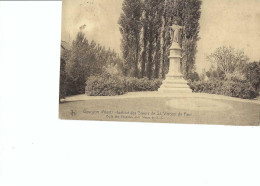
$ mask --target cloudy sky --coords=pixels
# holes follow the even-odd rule
[[[198,72],[204,68],[208,68],[209,65],[204,58],[218,47],[225,45],[244,50],[251,60],[260,60],[260,0],[203,0],[202,7],[202,13],[200,23],[200,40],[198,43],[198,50],[196,64]],[[123,0],[63,0],[62,39],[66,41],[74,39],[76,34],[79,30],[79,27],[86,24],[85,34],[90,40],[94,40],[99,43],[107,47],[114,49],[118,52],[120,52],[120,42],[121,36],[119,31],[119,27],[117,23],[121,12],[121,8]]]

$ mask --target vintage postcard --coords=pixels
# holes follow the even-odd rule
[[[129,0],[63,0],[60,75],[59,119],[74,120],[91,120],[169,123],[202,124],[234,125],[239,126],[258,126],[260,122],[260,17],[260,1],[251,0]]]

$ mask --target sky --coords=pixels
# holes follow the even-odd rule
[[[198,52],[196,56],[196,67],[198,72],[200,72],[204,69],[208,69],[211,65],[206,60],[206,56],[212,53],[217,48],[223,46],[230,46],[239,49],[243,49],[250,59],[251,61],[260,60],[260,0],[203,0],[201,10],[200,29],[198,47]],[[86,24],[86,27],[83,31],[89,40],[94,40],[99,43],[108,48],[114,49],[115,51],[120,52],[120,47],[121,35],[119,31],[118,19],[122,11],[122,4],[123,0],[63,0],[62,36],[62,40],[69,41],[73,40],[82,25]]]
[[[244,50],[245,54],[249,57],[251,61],[257,60],[258,62],[260,59],[260,0],[204,0],[201,8],[200,31],[199,35],[201,39],[199,40],[198,45],[198,52],[196,58],[196,66],[199,73],[204,68],[208,69],[210,65],[206,60],[206,56],[212,53],[217,48],[223,46],[230,46],[236,49]]]
[[[120,16],[122,9],[122,4],[123,0],[63,0],[62,31],[62,40],[68,41],[72,41],[76,36],[82,25],[86,24],[86,28],[82,31],[86,34],[86,37],[90,40],[94,40],[98,43],[108,48],[114,49],[115,51],[120,52],[121,35],[119,29],[118,20]]]

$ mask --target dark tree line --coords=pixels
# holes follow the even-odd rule
[[[168,72],[169,60],[168,58],[169,54],[169,49],[171,45],[170,30],[169,26],[173,24],[176,20],[180,25],[184,26],[183,36],[181,45],[183,49],[182,69],[185,76],[195,69],[195,56],[197,47],[196,44],[198,40],[201,1],[199,0],[124,0],[122,8],[123,12],[120,17],[118,22],[120,26],[120,31],[122,35],[121,47],[124,61],[124,75],[138,78],[147,77],[150,79],[155,78],[164,78],[166,73]]]

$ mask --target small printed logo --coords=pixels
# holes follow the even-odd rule
[[[76,111],[75,110],[71,110],[70,115],[72,116],[76,116]]]

